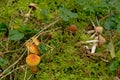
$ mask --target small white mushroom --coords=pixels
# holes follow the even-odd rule
[[[91,34],[95,32],[95,30],[91,30],[87,32],[87,34]]]
[[[94,28],[96,33],[98,33],[102,34],[103,30],[103,27],[99,26],[98,26]]]
[[[95,53],[97,45],[98,45],[98,42],[94,42],[92,48],[91,47],[91,52],[92,54]],[[98,40],[98,36],[94,38],[96,39],[94,40]]]
[[[95,53],[97,45],[97,43],[94,43],[91,49],[91,53]]]
[[[86,43],[92,43],[91,53],[95,53],[96,47],[99,46],[100,47],[102,45],[106,42],[105,38],[101,35],[103,31],[103,27],[100,26],[98,21],[97,20],[98,26],[95,26],[95,25],[91,18],[90,19],[90,20],[94,28],[94,29],[87,32],[88,34],[92,34],[90,38],[96,38],[94,40],[90,40],[85,42]]]
[[[24,23],[27,22],[30,17],[30,14],[32,10],[36,10],[36,4],[32,3],[30,3],[28,7],[30,8],[28,12],[28,14],[27,12],[24,16],[25,18]]]
[[[99,41],[97,40],[88,40],[90,41],[86,41],[86,43],[95,43]]]

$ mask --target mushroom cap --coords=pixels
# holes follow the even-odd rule
[[[99,26],[98,25],[95,29],[95,31],[101,34],[102,34],[103,30],[103,27]]]
[[[28,66],[32,67],[36,66],[40,63],[41,59],[38,55],[34,54],[30,54],[26,57],[26,61],[27,65],[30,65]]]
[[[26,46],[27,48],[31,53],[38,54],[40,53],[38,47],[33,43],[28,41],[27,43],[26,41]]]
[[[104,37],[102,35],[98,35],[98,41],[99,39],[98,46],[102,46],[106,41]]]
[[[28,7],[31,8],[33,9],[31,10],[36,10],[36,4],[34,3],[30,3]]]
[[[71,33],[75,33],[77,30],[77,26],[75,25],[71,25],[68,27],[68,31],[73,32]]]
[[[40,40],[35,37],[32,38],[34,44],[38,46],[41,42],[39,41]]]

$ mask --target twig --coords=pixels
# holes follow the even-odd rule
[[[103,58],[100,59],[105,62],[109,62],[110,61]]]
[[[95,30],[91,30],[87,32],[87,34],[91,34],[95,32]]]
[[[26,66],[28,65],[23,65],[14,69],[10,72],[2,76],[0,79],[1,80],[8,75],[17,70]]]
[[[7,53],[14,52],[21,50],[22,49],[15,49],[17,50],[13,50],[5,52],[6,51],[2,52],[1,53],[0,55],[3,55]]]
[[[54,32],[62,27],[59,27],[54,29],[46,31],[45,30],[46,34],[48,32]],[[46,42],[49,38],[48,37],[43,41]]]
[[[98,20],[100,22],[104,20],[105,19],[110,16],[110,14],[106,14],[108,15],[102,17],[102,18]]]
[[[19,62],[19,60],[21,60],[23,56],[26,52],[26,49],[17,61],[16,61],[11,65],[3,71],[0,75],[0,77],[3,76],[4,73],[8,70]]]
[[[96,32],[90,36],[90,38],[94,38],[97,33]]]
[[[100,26],[100,22],[99,22],[97,17],[96,16],[97,25]]]
[[[95,25],[91,18],[89,18],[95,30],[96,25],[95,27]]]
[[[59,21],[59,19],[57,19],[57,20],[46,26],[40,31],[32,37],[25,42],[30,41],[33,39],[31,38],[38,38],[41,34],[45,33],[43,31],[50,27]]]
[[[31,74],[27,80],[31,80],[29,79],[31,78],[33,74]]]
[[[27,68],[26,66],[25,71],[24,80],[26,80]]]
[[[6,51],[8,51],[5,46],[1,43],[0,44]]]
[[[55,21],[45,27],[35,35],[31,38],[35,37],[38,38],[44,30],[45,30],[53,25],[59,21],[59,19]]]

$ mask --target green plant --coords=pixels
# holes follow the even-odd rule
[[[7,65],[8,63],[8,61],[2,58],[0,58],[0,66],[3,67]]]

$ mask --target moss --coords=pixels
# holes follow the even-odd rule
[[[31,73],[30,70],[25,67],[15,71],[2,80],[6,80],[12,76],[12,79],[19,80],[23,80],[23,78],[26,78],[26,80],[30,78],[30,80],[108,80],[108,79],[112,80],[114,76],[115,72],[114,70],[113,72],[114,74],[111,73],[109,68],[112,63],[113,62],[105,62],[101,59],[104,58],[108,60],[113,60],[107,52],[105,52],[107,47],[107,43],[100,48],[96,50],[97,54],[103,56],[91,56],[85,52],[84,45],[78,42],[89,40],[89,35],[86,34],[87,31],[86,31],[88,27],[91,27],[91,23],[89,19],[90,18],[96,23],[96,17],[99,19],[103,18],[107,15],[110,14],[109,18],[102,20],[101,25],[101,26],[105,26],[105,29],[103,34],[105,38],[107,38],[108,43],[111,39],[115,43],[115,47],[117,52],[118,59],[119,57],[119,37],[118,32],[119,34],[119,29],[114,26],[118,26],[118,22],[120,21],[118,12],[118,4],[120,3],[118,0],[114,0],[118,2],[112,4],[112,1],[108,2],[107,1],[109,0],[91,0],[93,1],[87,0],[0,0],[0,24],[5,23],[7,26],[9,30],[16,30],[25,35],[20,40],[14,41],[15,40],[10,40],[10,36],[7,41],[3,41],[4,38],[5,40],[5,30],[4,32],[0,32],[0,56],[6,60],[7,62],[8,60],[8,65],[0,66],[0,68],[4,70],[18,59],[26,48],[25,47],[21,48],[24,44],[25,41],[30,38],[34,35],[39,31],[43,29],[45,25],[47,25],[52,22],[56,20],[58,18],[62,19],[58,23],[44,31],[45,33],[42,34],[39,38],[41,41],[45,46],[40,49],[46,50],[39,55],[43,56],[42,60],[38,67],[39,67],[39,69],[38,73],[34,74]],[[31,12],[31,16],[30,17],[26,23],[24,23],[24,15],[29,11],[28,4],[34,2],[37,6],[37,10]],[[66,30],[68,26],[74,24],[76,25],[78,29],[74,35]],[[14,66],[9,70],[12,70],[22,65],[22,64],[26,64],[25,61],[26,55],[27,57],[27,51],[25,56]],[[50,39],[46,37],[47,31],[48,31],[51,30],[50,33],[52,33],[52,38]],[[60,28],[58,29],[54,31],[55,28]],[[116,33],[113,32],[117,29]],[[51,47],[54,48],[50,51]],[[0,29],[2,29],[2,26],[0,26]],[[111,36],[115,36],[112,39]],[[14,28],[17,26],[19,28]]]

